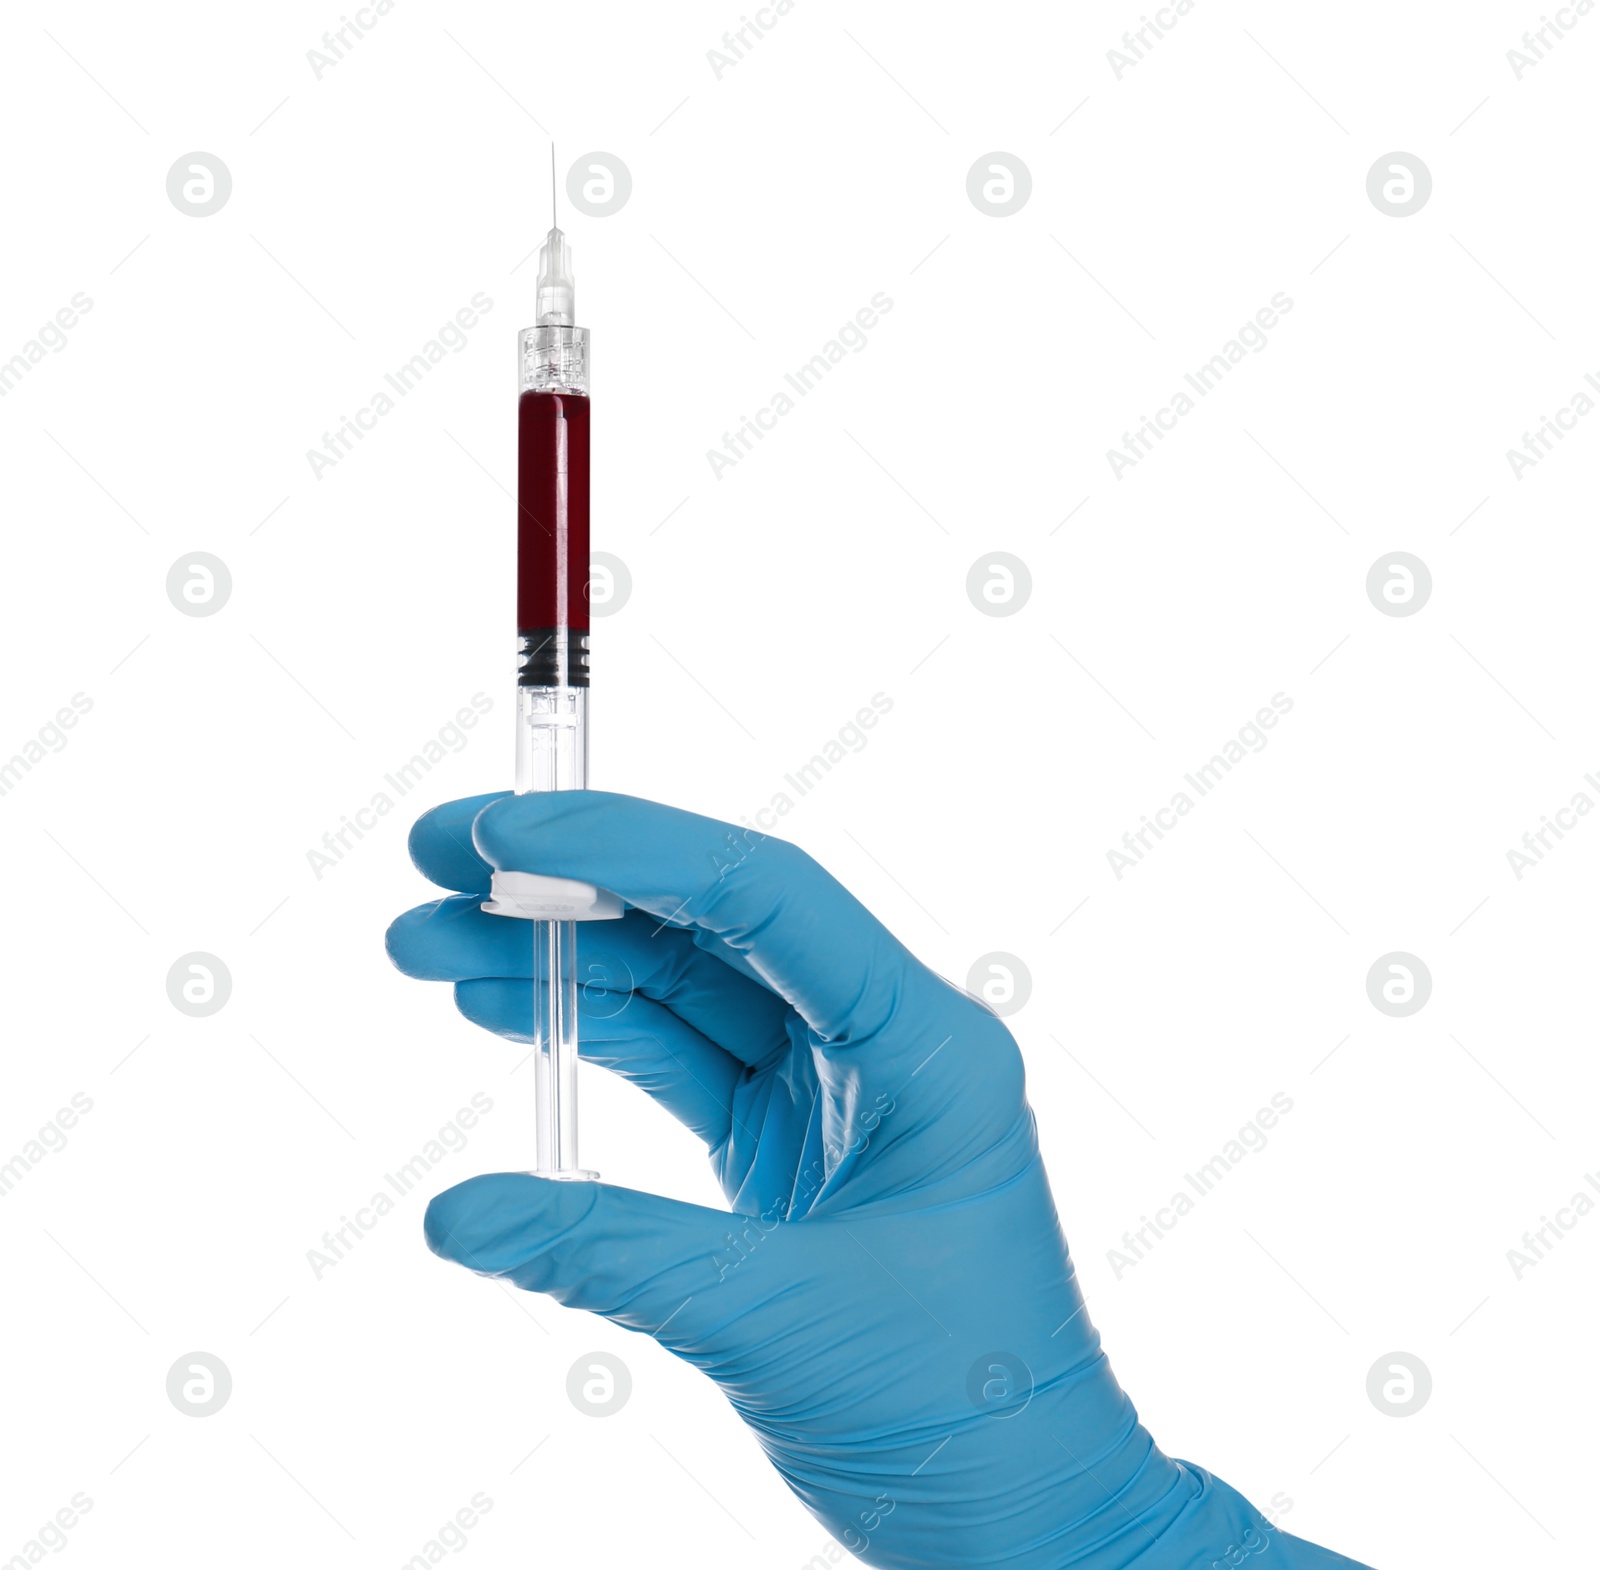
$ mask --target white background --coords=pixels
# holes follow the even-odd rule
[[[595,362],[595,547],[627,562],[633,596],[596,630],[595,783],[735,819],[754,812],[877,691],[894,701],[884,723],[783,822],[933,966],[962,983],[979,955],[1015,954],[1034,982],[1014,1025],[1073,1252],[1113,1363],[1158,1441],[1265,1503],[1289,1495],[1285,1527],[1381,1565],[1575,1562],[1590,1525],[1598,1219],[1588,1217],[1518,1281],[1505,1255],[1596,1168],[1593,817],[1518,881],[1505,854],[1600,769],[1592,696],[1596,417],[1518,480],[1504,454],[1598,374],[1591,149],[1600,16],[1589,14],[1520,81],[1507,60],[1535,6],[1286,7],[1202,0],[1119,81],[1107,59],[1138,8],[797,4],[720,80],[707,59],[738,7],[397,4],[320,80],[307,60],[338,8],[21,5],[5,16],[3,357],[83,290],[94,307],[0,403],[6,530],[2,754],[19,749],[78,691],[93,709],[0,803],[9,903],[0,1161],[80,1091],[95,1109],[0,1202],[6,1270],[0,1557],[81,1490],[95,1501],[64,1549],[74,1564],[400,1565],[479,1490],[495,1505],[466,1539],[473,1564],[801,1566],[826,1544],[714,1388],[649,1341],[446,1267],[422,1246],[420,1190],[318,1280],[306,1255],[477,1091],[496,1106],[425,1186],[529,1163],[531,1086],[517,1050],[459,1021],[447,990],[402,980],[381,948],[391,916],[430,895],[404,855],[407,823],[432,802],[510,783],[515,329],[528,321],[550,146],[620,157],[635,184],[617,216],[566,215]],[[585,1071],[585,1155],[611,1181],[716,1203],[698,1145],[635,1091]],[[1107,1254],[1277,1091],[1295,1102],[1269,1142],[1120,1280]],[[879,290],[894,302],[867,342],[720,480],[705,455]],[[469,741],[319,880],[306,855],[478,691],[494,704]],[[1278,691],[1294,708],[1253,755],[1120,881],[1106,855]],[[305,456],[479,290],[494,302],[466,343],[320,480]],[[1294,308],[1154,453],[1118,480],[1105,455],[1279,291]],[[566,1370],[596,1348],[628,1361],[633,1398],[603,1422],[569,1404]],[[1398,549],[1429,564],[1433,597],[1412,617],[1380,615],[1363,587],[1371,564]],[[180,616],[164,592],[169,567],[195,550],[227,562],[234,590],[216,616]],[[996,550],[1028,564],[1033,593],[1015,616],[980,616],[964,590],[969,567]],[[168,967],[194,949],[227,962],[232,998],[201,1020],[167,1002]],[[167,1368],[196,1349],[228,1364],[233,1397],[205,1420],[168,1402]],[[1394,949],[1426,961],[1433,997],[1408,1019],[1368,1002],[1367,969]],[[1367,1399],[1368,1368],[1400,1349],[1432,1371],[1427,1407],[1397,1420]],[[1432,170],[1428,205],[1400,220],[1368,200],[1368,168],[1398,149]],[[999,220],[968,200],[967,170],[999,149],[1032,171],[1029,204]],[[190,150],[228,165],[231,199],[200,220],[167,199],[167,170]]]

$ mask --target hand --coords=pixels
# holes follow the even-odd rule
[[[525,923],[480,911],[492,867],[578,878],[616,891],[633,908],[620,920],[579,924],[583,1056],[638,1084],[705,1141],[732,1214],[607,1185],[503,1174],[474,1178],[436,1197],[426,1214],[426,1239],[440,1255],[648,1335],[716,1380],[802,1503],[853,1553],[878,1566],[1200,1570],[1269,1554],[1262,1569],[1354,1565],[1275,1529],[1228,1484],[1158,1451],[1114,1377],[1087,1316],[1042,1164],[1017,1045],[996,1016],[923,966],[843,887],[793,844],[639,799],[577,791],[456,801],[426,814],[411,833],[413,860],[434,883],[463,892],[402,915],[388,931],[389,953],[407,975],[451,982],[466,1018],[511,1040],[527,1040],[532,948]]]

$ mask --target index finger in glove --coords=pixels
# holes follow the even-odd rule
[[[799,847],[775,837],[642,799],[595,791],[564,791],[514,796],[491,803],[476,816],[472,837],[479,854],[493,867],[568,877],[597,884],[664,922],[710,933],[747,962],[754,974],[792,1004],[811,1028],[834,1047],[851,1045],[883,1028],[908,993],[937,981],[857,899]]]

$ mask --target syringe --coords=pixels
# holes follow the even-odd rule
[[[540,252],[536,324],[519,332],[518,499],[516,792],[582,789],[587,783],[587,713],[589,681],[590,455],[589,332],[574,324],[574,286],[568,241],[554,222],[554,161],[552,153],[552,228]],[[518,872],[495,872],[485,911],[532,921],[533,950],[530,1027],[536,1079],[537,1174],[548,1178],[592,1179],[598,1175],[579,1166],[577,1121],[578,1031],[577,921],[619,917],[623,907],[617,896],[583,882]]]

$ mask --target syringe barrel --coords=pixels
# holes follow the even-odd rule
[[[550,687],[588,687],[588,664],[590,532],[590,406],[587,397],[567,392],[525,390],[520,394],[518,423],[518,628],[520,640],[519,683]]]
[[[522,332],[519,347],[516,790],[520,792],[577,789],[587,784],[587,740],[590,525],[589,512],[589,416],[586,330],[544,325]],[[582,1179],[596,1176],[579,1165],[577,1107],[579,1046],[576,921],[530,921],[533,955],[530,1033],[533,1044],[536,1090],[536,1173],[548,1177]]]
[[[517,693],[515,790],[519,792],[583,789],[587,783],[587,687],[519,685]]]

